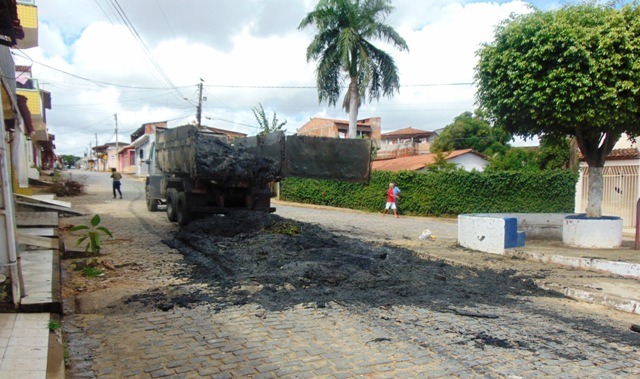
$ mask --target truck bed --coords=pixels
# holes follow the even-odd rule
[[[157,166],[163,173],[183,177],[189,177],[194,179],[220,181],[225,183],[242,182],[254,183],[275,181],[281,179],[281,164],[273,159],[249,153],[243,148],[230,145],[224,135],[212,133],[205,129],[199,129],[195,126],[187,125],[175,128],[156,131],[156,145],[155,149]]]

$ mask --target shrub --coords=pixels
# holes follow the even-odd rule
[[[59,175],[54,175],[53,181],[50,187],[51,191],[57,196],[59,197],[74,196],[78,196],[84,193],[85,184],[79,182],[74,180],[70,177],[66,179],[62,179]]]
[[[577,175],[567,170],[524,172],[469,172],[457,170],[425,173],[410,171],[392,172],[374,171],[369,184],[295,178],[287,178],[282,182],[281,195],[282,200],[332,206],[377,212],[382,209],[386,200],[386,190],[390,182],[395,182],[402,191],[398,205],[402,213],[423,216],[454,216],[465,213],[486,213],[509,212],[535,213],[544,212],[572,212],[574,208]]]

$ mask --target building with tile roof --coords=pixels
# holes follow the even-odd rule
[[[406,156],[392,159],[376,160],[372,163],[372,169],[379,171],[422,171],[428,166],[436,163],[437,154],[431,152],[431,154]],[[467,171],[477,170],[482,172],[488,163],[487,157],[471,149],[463,149],[445,153],[445,158],[447,162],[454,163]]]
[[[434,132],[417,129],[409,127],[386,133],[381,135],[381,143],[377,152],[376,159],[389,159],[415,155],[422,155],[430,153],[430,146],[438,135]]]

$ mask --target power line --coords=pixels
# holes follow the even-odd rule
[[[178,97],[182,100],[184,97],[182,94],[172,82],[159,65],[150,52],[146,44],[139,33],[126,14],[125,10],[120,5],[117,0],[108,0],[115,11],[117,15],[123,22],[141,48],[144,53],[147,57],[149,61],[163,80],[174,90]]]
[[[134,86],[115,83],[101,81],[88,78],[80,76],[58,68],[49,65],[32,59],[23,50],[17,49],[12,49],[12,53],[16,50],[20,51],[20,53],[24,54],[24,58],[29,59],[33,64],[37,64],[50,69],[64,74],[72,77],[92,83],[101,86],[106,85],[116,87],[132,89],[143,90],[173,90],[179,88],[189,88],[193,86],[189,85],[187,86],[173,87],[154,87]],[[181,96],[181,100],[183,99]]]

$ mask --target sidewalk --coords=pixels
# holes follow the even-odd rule
[[[546,264],[553,264],[606,274],[595,279],[590,277],[578,279],[573,278],[570,286],[538,280],[537,283],[540,287],[560,293],[576,300],[605,306],[629,313],[640,314],[640,250],[634,250],[635,234],[624,234],[622,247],[614,249],[595,249],[577,248],[566,246],[560,241],[547,241],[535,240],[520,248],[505,251],[505,255],[516,258],[539,262]]]
[[[605,306],[620,311],[636,314],[640,314],[640,251],[633,250],[634,236],[625,236],[622,247],[617,249],[589,249],[564,246],[561,241],[549,241],[537,240],[527,241],[523,247],[505,250],[504,256],[515,259],[538,263],[551,266],[563,266],[585,271],[582,275],[575,275],[568,279],[553,277],[541,279],[533,279],[538,287],[556,292],[578,301]],[[493,255],[488,253],[463,251],[457,252],[443,251],[433,255],[452,263],[468,266],[473,266],[469,258],[469,254],[480,254]]]

